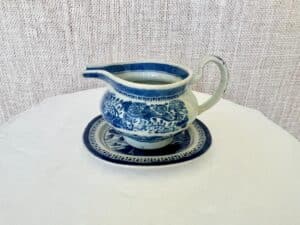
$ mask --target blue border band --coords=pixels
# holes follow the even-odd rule
[[[118,73],[126,71],[141,71],[139,70],[146,71],[156,71],[165,72],[171,74],[172,74],[183,79],[187,78],[189,74],[188,73],[187,71],[177,66],[167,64],[159,63],[154,63],[150,62],[148,63],[144,62],[146,63],[134,63],[114,65],[110,65],[98,67],[97,66],[93,67],[88,67],[87,70],[93,70],[97,69],[101,70],[105,70],[111,73]]]
[[[90,73],[82,74],[86,77],[90,77],[99,78],[105,81],[111,85],[120,93],[132,98],[139,99],[144,99],[165,100],[178,97],[185,92],[186,88],[186,84],[175,88],[167,89],[163,90],[151,89],[145,89],[129,87],[120,83],[116,82],[112,79],[105,76],[97,73],[94,74]],[[180,79],[185,79],[189,75],[187,71],[178,67],[172,65],[157,63],[135,63],[131,64],[117,65],[112,65],[100,67],[88,67],[87,70],[104,70],[114,74],[117,76],[117,73],[128,71],[155,71],[166,72],[173,75],[182,78]]]

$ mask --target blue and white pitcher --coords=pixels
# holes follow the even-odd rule
[[[190,124],[194,121],[199,114],[205,111],[217,103],[226,89],[228,81],[228,70],[223,60],[215,56],[208,56],[201,62],[201,72],[207,63],[212,62],[216,64],[220,70],[221,76],[219,85],[214,95],[203,104],[198,105],[197,100],[188,86],[191,81],[193,76],[190,70],[179,65],[156,62],[138,62],[114,64],[101,66],[94,66],[88,67],[84,73],[84,77],[101,79],[108,83],[109,87],[104,96],[101,102],[101,110],[104,118],[108,123],[122,134],[128,144],[140,149],[155,149],[163,147],[167,145],[171,142],[174,135],[188,128]]]

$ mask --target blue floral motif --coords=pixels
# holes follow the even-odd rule
[[[110,127],[110,128],[105,131],[107,132],[104,132],[104,138],[103,140],[108,147],[112,150],[117,151],[124,154],[132,154],[137,156],[138,155],[142,156],[145,155],[145,152],[131,146],[126,142],[121,133],[117,131]],[[163,148],[158,150],[160,151],[154,150],[151,151],[156,155],[161,155],[167,152],[172,153],[173,153],[177,152],[179,147],[179,149],[187,147],[190,143],[190,135],[186,130],[175,135],[170,145]]]
[[[129,100],[125,100],[118,97],[113,93],[107,92],[104,97],[102,103],[101,107],[103,114],[104,118],[115,127],[127,130],[134,131],[146,131],[154,134],[167,133],[172,132],[185,127],[188,121],[188,112],[183,101],[176,99],[171,100],[167,102],[160,104],[149,104],[142,102],[133,102]]]
[[[209,149],[212,140],[208,128],[200,121],[196,119],[191,125],[192,129],[188,129],[173,136],[173,141],[168,145],[160,149],[146,150],[134,148],[127,143],[124,138],[122,133],[109,126],[103,118],[103,116],[98,116],[91,121],[90,121],[84,132],[83,136],[85,145],[91,153],[100,158],[111,162],[129,165],[145,165],[149,166],[170,164],[190,160],[203,154]]]

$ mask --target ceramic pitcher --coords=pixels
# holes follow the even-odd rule
[[[226,89],[228,81],[228,71],[224,62],[221,58],[214,56],[206,56],[201,63],[201,73],[197,76],[201,76],[204,67],[207,63],[211,62],[216,64],[220,71],[220,81],[217,90],[207,101],[200,105],[192,92],[189,88],[189,85],[193,79],[193,74],[189,69],[180,65],[157,62],[140,62],[122,63],[99,66],[91,66],[86,69],[83,76],[89,78],[98,78],[105,81],[109,87],[102,99],[100,106],[101,112],[105,120],[113,127],[122,134],[128,144],[140,149],[154,149],[161,148],[167,145],[171,142],[174,135],[188,128],[198,115],[207,110],[217,103]]]

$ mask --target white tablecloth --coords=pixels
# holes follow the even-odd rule
[[[257,111],[240,106],[222,99],[215,107],[198,117],[209,127],[213,140],[211,148],[203,155],[191,161],[173,165],[147,168],[143,167],[122,166],[106,162],[88,152],[82,142],[82,134],[85,127],[90,120],[99,114],[99,101],[104,89],[95,89],[86,91],[50,98],[28,111],[21,114],[13,120],[0,127],[0,224],[7,225],[118,225],[183,225],[216,224],[229,225],[252,224],[267,225],[293,225],[300,224],[300,145],[297,140]],[[198,94],[200,102],[208,95]]]

